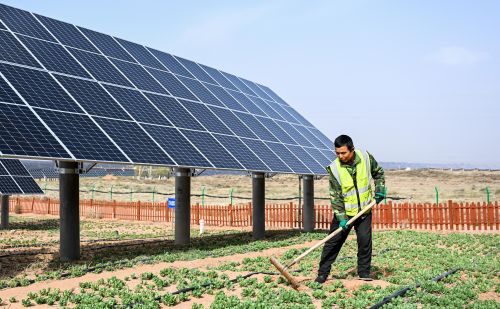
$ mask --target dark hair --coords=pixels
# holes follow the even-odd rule
[[[350,152],[351,151],[354,149],[354,145],[352,140],[349,136],[345,135],[340,135],[335,139],[334,144],[335,148],[339,148],[346,145]]]

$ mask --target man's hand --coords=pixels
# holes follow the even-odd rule
[[[347,225],[348,220],[344,219],[345,220],[341,220],[339,224],[340,227],[345,231],[347,231],[349,227],[348,223]]]
[[[377,204],[378,204],[385,199],[386,195],[385,192],[385,188],[380,189],[382,190],[376,190],[375,196],[375,200]]]

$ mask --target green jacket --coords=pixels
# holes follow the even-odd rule
[[[344,201],[342,194],[341,186],[334,176],[329,166],[326,168],[329,173],[329,189],[331,204],[336,217],[340,220],[347,219],[345,214]],[[384,170],[377,162],[372,155],[368,153],[370,161],[371,173],[375,183],[375,192],[384,192],[385,182]],[[351,176],[355,175],[356,169],[356,164],[360,162],[361,158],[355,153],[355,159],[352,165],[340,163],[342,167],[346,167]]]

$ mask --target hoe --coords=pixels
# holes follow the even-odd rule
[[[322,240],[296,258],[291,262],[288,265],[284,266],[273,256],[271,256],[270,261],[278,270],[291,284],[294,289],[296,289],[301,285],[288,271],[288,269],[297,263],[313,251],[338,234],[343,230],[340,226],[338,229],[337,229]],[[348,221],[348,225],[350,225],[361,216],[373,207],[376,203],[374,201],[356,215]]]

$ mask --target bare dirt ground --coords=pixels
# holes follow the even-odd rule
[[[486,186],[490,191],[490,197],[492,201],[500,199],[500,171],[474,171],[422,170],[400,171],[388,170],[386,174],[386,183],[389,195],[407,197],[416,202],[435,202],[435,186],[439,191],[439,200],[444,201],[451,199],[458,201],[486,201]],[[131,177],[105,177],[101,178],[81,178],[81,190],[90,191],[81,193],[81,198],[92,198],[91,188],[104,193],[94,192],[94,199],[113,199],[125,201],[133,200],[150,201],[154,198],[152,193],[135,193],[131,196],[130,192],[151,192],[172,193],[174,189],[174,179],[135,179]],[[217,175],[213,176],[192,177],[192,194],[201,194],[203,186],[206,195],[224,196],[220,198],[205,197],[205,204],[229,204],[229,191],[233,189],[234,203],[246,202],[250,200],[242,200],[237,197],[251,197],[251,177],[236,175]],[[297,176],[289,175],[277,175],[266,180],[266,198],[286,198],[298,196],[299,181]],[[328,177],[315,181],[315,198],[328,197]],[[58,190],[58,181],[39,181],[40,186],[52,190]],[[49,197],[58,198],[58,191],[47,191]],[[166,200],[167,196],[155,193],[155,200]],[[192,197],[192,203],[201,203],[201,197]],[[322,200],[317,200],[316,203],[327,203]],[[114,194],[109,194],[112,185]]]

